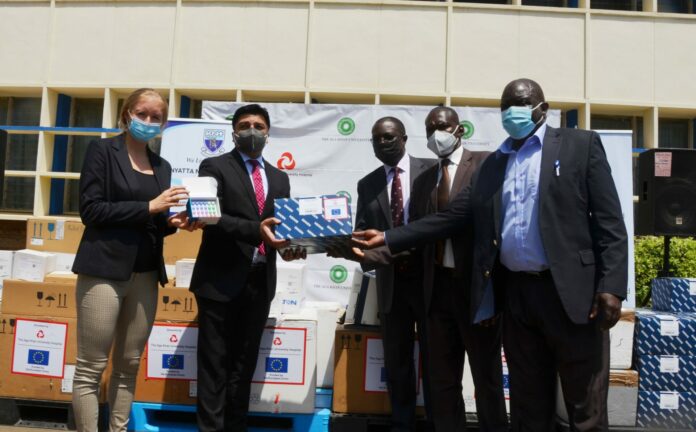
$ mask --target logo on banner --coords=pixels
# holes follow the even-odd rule
[[[49,351],[29,349],[28,354],[28,363],[33,365],[37,365],[48,366],[49,362]]]
[[[278,160],[277,163],[277,168],[283,170],[291,170],[295,168],[296,162],[291,152],[284,152]]]
[[[346,197],[348,204],[350,205],[352,201],[352,197],[348,191],[343,190],[335,192],[335,195],[343,197]]]
[[[342,265],[335,265],[330,269],[329,276],[331,280],[335,283],[342,283],[346,281],[348,277],[348,272],[346,268]]]
[[[280,337],[276,337],[273,341],[273,345],[278,346],[282,345],[282,339],[281,341]]]
[[[471,138],[473,135],[475,130],[474,126],[472,122],[467,120],[464,120],[459,123],[462,128],[463,132],[462,139],[466,140],[467,139]]]
[[[180,354],[163,354],[162,359],[162,369],[167,369],[184,370],[184,356]]]
[[[43,339],[45,336],[43,330],[39,330],[36,334],[36,337],[40,339]]]
[[[225,129],[204,129],[204,142],[205,146],[201,150],[203,154],[210,155],[218,155],[224,152],[223,146],[225,138]]]
[[[337,126],[338,132],[343,135],[351,135],[355,130],[355,124],[354,120],[348,117],[344,117],[339,120]]]
[[[178,336],[177,338],[176,334],[172,334],[169,339],[170,342],[173,343],[177,343],[178,341]]]
[[[266,365],[265,372],[288,373],[288,358],[274,357],[266,357]]]

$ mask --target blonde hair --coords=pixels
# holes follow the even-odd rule
[[[151,88],[142,88],[134,91],[127,97],[122,106],[119,114],[118,123],[118,127],[122,130],[127,130],[130,118],[130,112],[137,103],[144,97],[153,96],[159,98],[163,104],[163,113],[162,124],[164,124],[168,117],[168,104],[160,94]]]

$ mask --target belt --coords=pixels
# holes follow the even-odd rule
[[[511,271],[512,274],[530,277],[535,278],[549,278],[551,277],[551,273],[549,269],[545,269],[547,270],[539,271],[527,271],[513,272]]]

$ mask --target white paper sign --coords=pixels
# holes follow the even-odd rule
[[[306,351],[307,329],[303,328],[266,327],[262,336],[256,367],[252,380],[255,383],[304,385],[306,374]]]
[[[654,173],[655,177],[671,177],[672,156],[672,152],[655,152],[654,157]]]
[[[64,362],[67,339],[67,323],[48,322],[17,319],[16,324],[12,363],[12,373],[48,377],[63,378]]]
[[[365,355],[365,375],[364,392],[379,392],[384,393],[388,392],[387,385],[386,369],[384,362],[383,344],[381,338],[367,338],[367,343]],[[417,380],[420,381],[419,346],[417,341],[414,345],[413,360],[415,368],[417,372]],[[416,392],[420,393],[420,387],[418,387]]]
[[[662,315],[663,316],[659,316],[660,320],[660,334],[663,336],[679,336],[679,321],[670,316],[666,316]]]
[[[197,347],[198,331],[197,327],[155,324],[148,340],[147,349],[146,378],[165,379],[195,380],[197,376]]]
[[[300,216],[315,215],[320,215],[322,212],[322,198],[306,198],[304,199],[298,199],[298,213]]]
[[[660,409],[664,409],[675,410],[679,409],[679,393],[675,392],[660,392]]]
[[[345,219],[349,218],[348,209],[348,203],[346,197],[342,197],[338,198],[324,198],[324,218],[327,220],[336,220]]]
[[[72,393],[74,375],[75,371],[75,365],[65,365],[64,370],[64,375],[61,381],[61,393]]]
[[[660,356],[660,373],[679,373],[679,356]]]

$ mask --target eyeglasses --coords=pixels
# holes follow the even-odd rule
[[[373,136],[370,140],[373,145],[376,144],[386,143],[388,144],[396,142],[399,138],[398,136],[394,136],[389,134],[384,134],[386,135],[378,136]]]

